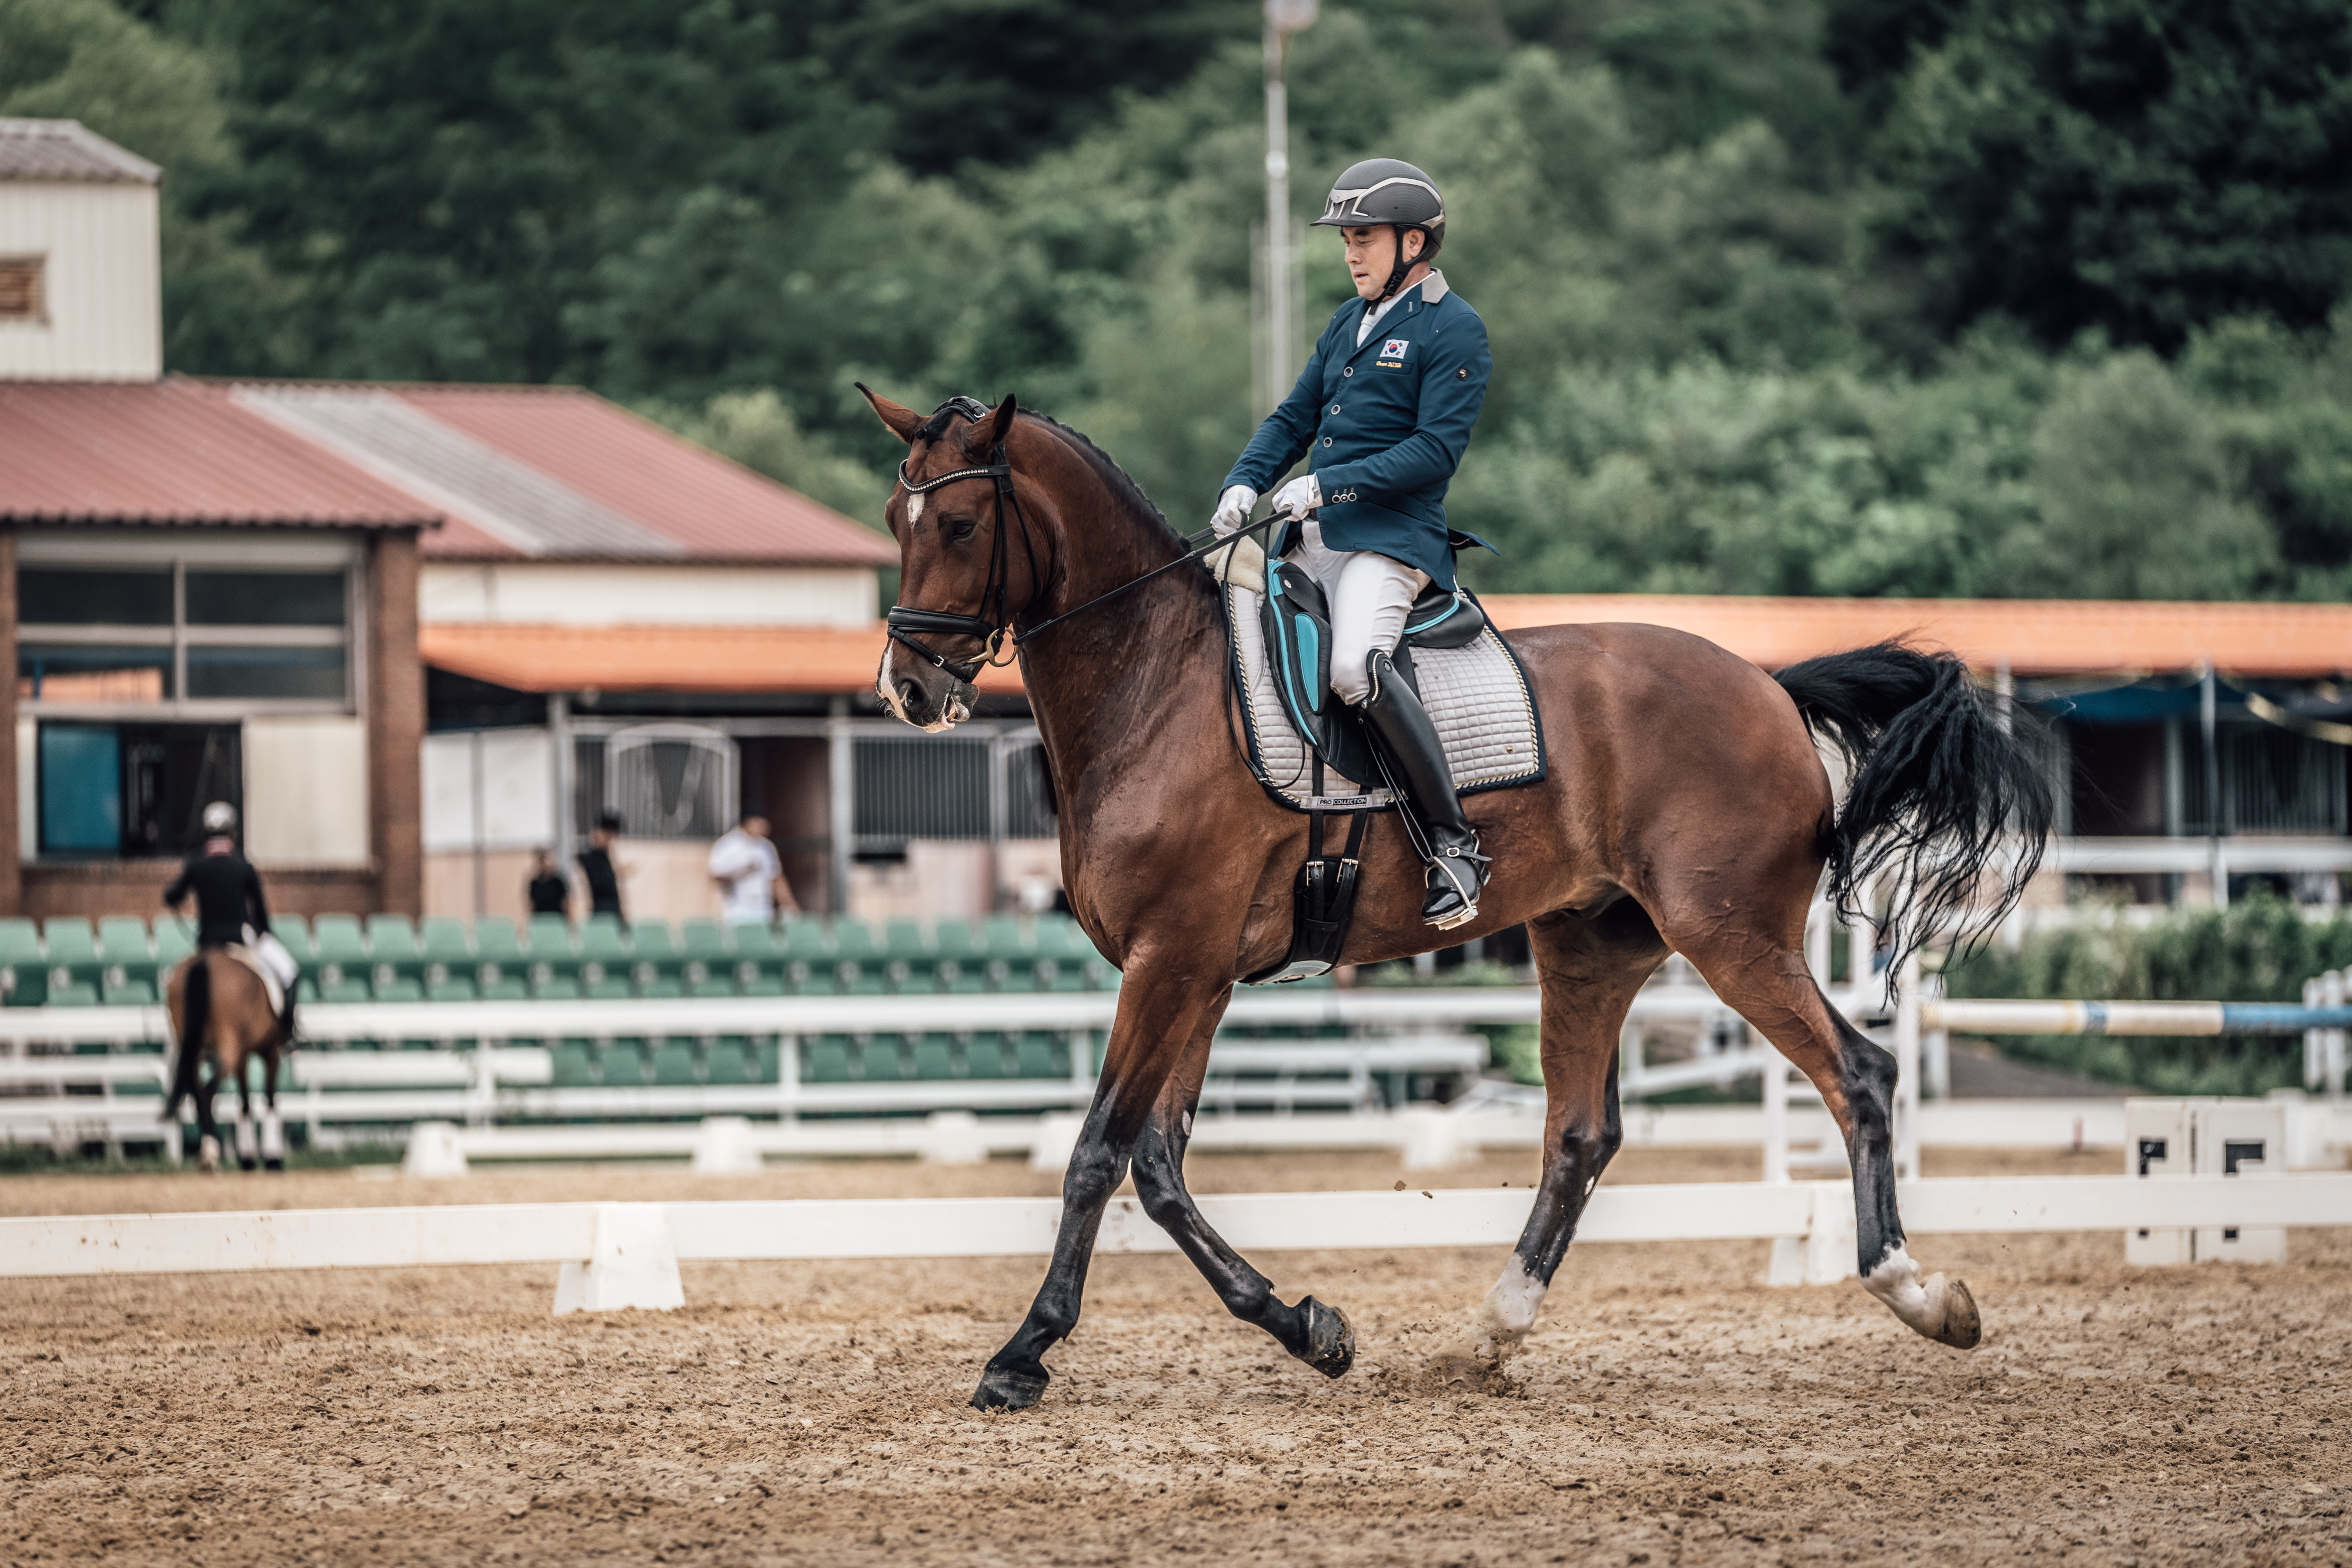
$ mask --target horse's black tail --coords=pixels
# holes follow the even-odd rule
[[[2042,733],[2027,714],[2000,715],[1958,657],[1886,643],[1795,664],[1777,675],[1812,729],[1825,736],[1843,753],[1851,779],[1844,807],[1824,834],[1831,875],[1826,894],[1848,920],[1868,917],[1857,900],[1882,873],[1894,872],[1894,950],[1889,962],[1898,967],[1912,951],[1948,934],[1964,946],[1991,932],[2014,906],[2040,864],[2054,813],[2049,778],[2030,742]],[[2003,856],[2004,839],[2014,842],[2014,858]],[[1989,872],[1998,878],[1991,890],[1982,888]]]
[[[195,1092],[210,1008],[209,966],[205,954],[200,951],[189,960],[183,992],[183,1004],[173,1087],[161,1118],[167,1123],[176,1121],[182,1103]]]

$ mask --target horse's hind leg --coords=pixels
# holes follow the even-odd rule
[[[259,1167],[259,1154],[256,1125],[252,1109],[247,1057],[240,1046],[223,1045],[224,1071],[233,1075],[238,1101],[236,1126],[236,1145],[240,1170],[250,1172]]]
[[[1450,1380],[1473,1381],[1499,1367],[1524,1342],[1570,1241],[1582,1209],[1622,1140],[1616,1072],[1619,1037],[1633,996],[1667,952],[1645,915],[1629,899],[1589,918],[1559,912],[1531,921],[1528,930],[1541,984],[1540,1053],[1548,1097],[1542,1175],[1530,1217],[1498,1281],[1476,1309],[1469,1333],[1439,1351],[1431,1371]]]
[[[1783,938],[1756,929],[1716,928],[1683,950],[1724,1001],[1739,1012],[1809,1077],[1835,1117],[1848,1146],[1857,1212],[1859,1270],[1864,1285],[1909,1326],[1926,1337],[1963,1350],[1975,1348],[1981,1336],[1979,1311],[1966,1284],[1940,1274],[1924,1276],[1908,1254],[1897,1208],[1892,1143],[1893,1100],[1898,1068],[1892,1055],[1870,1040],[1828,1004],[1801,955],[1794,934]]]
[[[1132,1172],[1139,1199],[1148,1216],[1171,1237],[1200,1270],[1234,1317],[1265,1330],[1293,1356],[1331,1377],[1341,1376],[1352,1366],[1355,1337],[1344,1314],[1307,1295],[1294,1308],[1280,1301],[1270,1282],[1221,1238],[1201,1215],[1183,1182],[1182,1162],[1215,1029],[1230,989],[1204,1016],[1178,1066],[1171,1075],[1134,1151]]]
[[[262,1050],[264,1109],[260,1131],[260,1151],[263,1167],[270,1172],[282,1172],[285,1167],[285,1144],[283,1128],[275,1101],[282,1047],[271,1046]]]
[[[199,1129],[198,1166],[205,1174],[218,1173],[221,1164],[222,1146],[215,1110],[215,1102],[220,1084],[220,1071],[216,1062],[209,1074],[200,1076],[194,1094]]]

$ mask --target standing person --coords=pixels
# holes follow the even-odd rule
[[[551,851],[543,848],[534,851],[530,877],[527,885],[527,896],[530,912],[532,915],[548,915],[562,916],[568,915],[569,886],[556,868]]]
[[[609,810],[599,817],[590,834],[590,846],[577,856],[590,902],[590,916],[609,914],[626,925],[621,899],[620,874],[609,852],[621,830],[621,819]]]
[[[252,956],[278,983],[282,992],[280,1020],[284,1040],[293,1041],[299,964],[271,932],[267,902],[258,874],[239,851],[235,836],[238,812],[228,801],[214,801],[205,807],[201,819],[207,838],[185,858],[179,876],[163,891],[163,903],[173,911],[193,894],[197,904],[199,953],[215,948],[236,948]]]
[[[1287,556],[1320,585],[1330,607],[1332,689],[1357,710],[1390,759],[1422,825],[1428,855],[1423,920],[1443,930],[1473,920],[1489,865],[1460,805],[1449,767],[1428,714],[1390,663],[1416,596],[1431,583],[1454,589],[1454,542],[1484,543],[1448,529],[1443,501],[1482,405],[1492,361],[1483,320],[1431,265],[1445,235],[1444,200],[1427,173],[1401,161],[1373,158],[1341,173],[1316,225],[1339,228],[1356,296],[1334,312],[1293,391],[1260,427],[1229,474],[1212,523],[1221,536],[1243,528],[1259,497],[1305,456],[1311,469],[1273,494],[1273,512],[1284,521],[1270,554]]]
[[[771,923],[779,909],[788,915],[799,913],[798,906],[782,870],[780,854],[772,841],[771,822],[763,816],[749,811],[737,827],[715,841],[709,859],[709,870],[722,890],[722,919],[729,925]]]

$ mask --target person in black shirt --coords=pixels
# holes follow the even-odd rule
[[[530,914],[564,915],[568,913],[569,888],[565,880],[557,870],[549,851],[542,849],[534,852],[532,874],[526,887]]]
[[[589,896],[591,915],[610,914],[626,924],[620,895],[619,878],[609,851],[620,832],[621,821],[617,815],[608,811],[599,818],[590,836],[590,847],[577,856]]]
[[[258,874],[239,851],[234,836],[236,816],[234,806],[217,800],[205,808],[203,820],[208,837],[185,860],[179,876],[163,893],[163,903],[175,911],[193,894],[197,904],[198,950],[232,946],[249,946],[281,981],[284,998],[281,1018],[287,1040],[294,1039],[295,967],[290,955],[271,937],[267,901]]]

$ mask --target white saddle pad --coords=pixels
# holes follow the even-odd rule
[[[1460,649],[1412,649],[1412,657],[1423,703],[1432,717],[1461,794],[1530,781],[1543,777],[1545,761],[1534,702],[1519,662],[1491,626]],[[1273,667],[1265,649],[1260,592],[1230,585],[1225,591],[1235,666],[1253,771],[1266,788],[1303,811],[1379,809],[1393,803],[1387,789],[1343,778],[1326,768],[1321,793],[1315,792],[1310,749],[1289,719],[1276,689]]]

